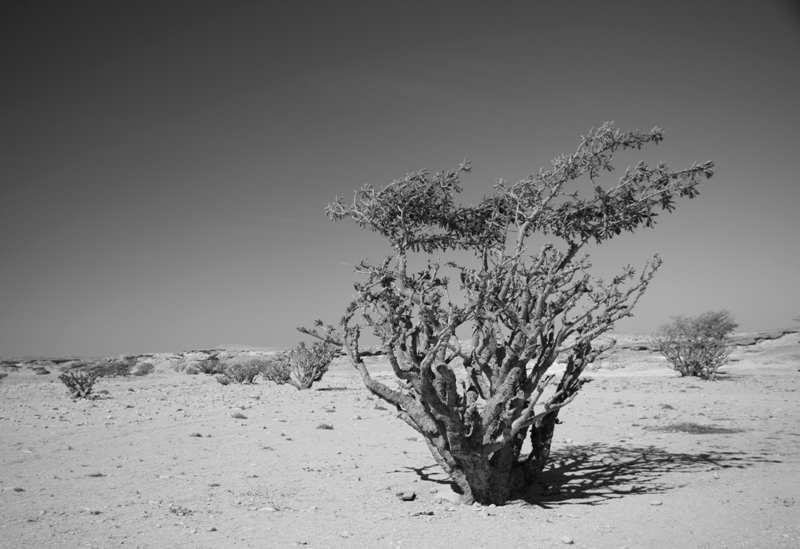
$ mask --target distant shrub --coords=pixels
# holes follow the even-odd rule
[[[214,375],[224,373],[225,365],[221,363],[218,357],[212,355],[205,359],[197,361],[192,366],[197,369],[199,373],[210,375]]]
[[[254,358],[245,361],[228,364],[224,369],[223,374],[233,382],[240,384],[253,384],[256,378],[264,372],[269,363],[262,359]]]
[[[99,362],[85,368],[85,370],[97,373],[101,377],[126,377],[131,375],[131,370],[135,364],[135,359],[131,358],[124,358],[126,359],[121,359]]]
[[[67,387],[70,391],[72,398],[89,398],[92,392],[94,384],[100,375],[93,371],[71,370],[59,376],[59,378]]]
[[[140,363],[135,366],[131,369],[130,373],[135,376],[144,376],[151,373],[155,370],[155,366],[149,362],[143,362],[145,363]]]
[[[219,383],[223,385],[227,385],[231,383],[231,378],[230,378],[224,374],[218,374],[214,377]]]
[[[670,323],[661,326],[651,338],[651,343],[656,350],[665,356],[672,368],[680,372],[682,376],[695,376],[705,379],[713,379],[720,367],[726,363],[733,348],[731,336],[738,325],[729,311],[707,312],[692,318],[683,316],[673,317]]]
[[[6,373],[0,373],[0,380],[1,380],[9,375]]]
[[[185,374],[192,375],[196,375],[200,372],[193,366],[188,366],[183,370]]]
[[[37,367],[39,368],[34,368],[33,370],[36,375],[46,375],[50,374],[50,371],[43,367]]]
[[[320,381],[326,372],[336,353],[337,347],[327,342],[315,342],[310,349],[302,341],[296,348],[289,352],[280,354],[275,357],[273,362],[269,363],[263,374],[265,378],[279,384],[289,384],[300,390],[309,389],[315,382]]]

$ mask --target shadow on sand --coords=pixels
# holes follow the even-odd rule
[[[553,452],[548,466],[537,481],[520,496],[525,502],[544,507],[551,507],[563,504],[581,504],[596,505],[611,499],[637,494],[656,494],[665,492],[689,481],[680,484],[671,479],[667,481],[664,476],[671,473],[700,473],[733,468],[742,469],[761,463],[779,463],[780,461],[733,451],[692,453],[672,452],[653,446],[618,446],[598,443],[588,445],[570,446]]]
[[[631,495],[658,494],[689,483],[689,479],[681,483],[675,481],[674,477],[667,480],[664,476],[674,473],[700,473],[732,468],[741,469],[759,464],[776,463],[781,461],[734,451],[690,453],[672,452],[653,446],[618,446],[599,443],[585,445],[576,445],[553,451],[548,466],[537,481],[508,501],[521,501],[544,508],[551,508],[565,504],[598,505],[610,500]],[[421,480],[449,486],[456,492],[461,492],[437,465],[431,465],[424,467],[406,467],[418,475]]]

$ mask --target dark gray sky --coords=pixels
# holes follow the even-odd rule
[[[623,130],[665,128],[665,142],[641,156],[679,168],[712,158],[719,169],[695,201],[683,202],[655,228],[591,251],[599,270],[642,265],[649,255],[660,251],[665,263],[632,319],[619,323],[618,330],[647,334],[673,315],[729,308],[746,331],[788,326],[799,315],[800,153],[800,14],[794,2],[706,1],[333,2],[329,1],[11,2],[0,6],[0,261],[0,355],[104,355],[211,347],[224,343],[291,347],[302,338],[293,329],[319,318],[336,323],[352,293],[352,265],[363,257],[380,258],[388,250],[376,235],[324,219],[324,205],[366,183],[380,186],[418,169],[448,170],[467,157],[476,169],[465,180],[465,202],[477,201],[500,178],[515,181],[545,166],[558,154],[572,152],[589,129],[611,119]],[[619,172],[640,159],[631,155],[618,158]]]

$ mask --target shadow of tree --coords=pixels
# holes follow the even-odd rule
[[[663,493],[681,485],[663,477],[672,473],[696,473],[709,472],[720,469],[743,469],[757,464],[780,463],[780,460],[733,451],[692,453],[672,452],[653,446],[623,446],[596,443],[587,445],[574,445],[551,452],[549,465],[534,483],[510,499],[509,503],[519,501],[545,508],[552,508],[566,504],[598,505],[613,499],[634,495]],[[394,473],[413,471],[423,481],[449,486],[457,493],[462,492],[435,463],[424,467],[404,467]]]
[[[617,446],[600,443],[572,446],[551,453],[550,464],[536,481],[517,497],[531,504],[547,508],[565,504],[577,504],[598,505],[608,500],[636,494],[659,494],[676,487],[676,483],[665,481],[664,476],[670,473],[692,473],[709,472],[717,469],[744,468],[760,463],[779,463],[780,461],[733,451],[692,453],[671,452],[654,446],[641,447]]]
[[[431,482],[445,486],[449,486],[458,493],[462,492],[453,481],[452,482],[449,478],[439,466],[436,463],[422,467],[413,467],[403,466],[401,470],[391,471],[394,473],[400,473],[408,471],[412,471],[418,476],[420,480],[427,482]]]

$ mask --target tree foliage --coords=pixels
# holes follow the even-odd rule
[[[664,355],[671,366],[683,376],[695,376],[705,379],[713,379],[720,367],[726,363],[732,350],[731,336],[738,325],[729,311],[709,312],[690,318],[683,316],[673,317],[670,323],[661,326],[651,339],[652,344],[657,351]]]
[[[590,243],[600,244],[622,233],[653,226],[660,211],[672,212],[676,197],[696,197],[698,182],[713,175],[713,162],[704,162],[675,172],[662,163],[652,167],[642,162],[626,170],[615,185],[603,188],[598,181],[603,172],[611,172],[614,153],[658,143],[664,138],[659,127],[647,132],[621,132],[608,122],[583,137],[575,153],[554,158],[552,166],[511,185],[501,181],[490,195],[474,206],[457,205],[453,197],[462,190],[459,177],[471,169],[466,160],[458,169],[430,175],[423,169],[379,189],[368,185],[357,191],[352,202],[338,197],[326,210],[332,220],[349,218],[389,240],[394,254],[377,263],[361,260],[355,270],[366,278],[355,285],[356,295],[336,328],[318,321],[314,328],[299,330],[342,348],[370,391],[396,407],[402,419],[422,435],[435,459],[463,491],[468,502],[504,503],[513,491],[525,487],[539,474],[547,461],[559,410],[574,400],[583,383],[582,372],[606,348],[593,346],[594,341],[630,312],[648,286],[661,261],[653,255],[638,275],[630,265],[608,281],[591,276],[589,257],[578,253]],[[378,335],[399,384],[397,389],[373,378],[363,360],[359,342],[363,325]],[[475,261],[466,265],[430,257],[464,249],[474,253]],[[419,252],[431,258],[427,266],[414,273],[408,267],[408,258]],[[549,236],[551,241],[535,251],[527,246],[533,234]],[[457,277],[461,300],[452,295],[448,271]],[[472,332],[471,342],[459,341],[456,331],[463,326]],[[588,193],[569,185],[580,178],[588,178]],[[553,371],[558,355],[566,355],[565,368],[556,375]],[[521,454],[527,436],[532,448],[526,457]]]

